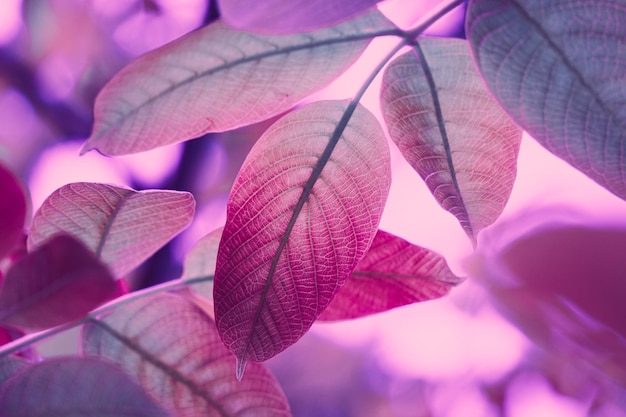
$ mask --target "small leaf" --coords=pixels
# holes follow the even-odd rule
[[[257,142],[244,163],[232,189],[227,208],[227,219],[219,249],[215,282],[214,299],[217,326],[226,346],[238,356],[240,374],[247,360],[260,361],[268,359],[295,342],[305,333],[349,276],[373,240],[389,190],[390,182],[389,150],[381,126],[371,113],[359,104],[340,137],[335,130],[346,113],[347,102],[326,101],[309,104],[280,119]],[[329,155],[329,137],[337,144]]]
[[[469,3],[466,30],[477,65],[491,91],[503,107],[519,125],[551,152],[564,160],[621,198],[626,199],[626,153],[623,148],[626,141],[626,47],[624,43],[626,15],[626,6],[623,0],[476,0]]]
[[[8,255],[18,242],[23,235],[24,226],[28,210],[28,201],[21,183],[10,170],[0,163],[0,188],[1,192],[0,203],[0,259]]]
[[[325,0],[267,0],[263,1],[253,0],[218,0],[221,17],[228,25],[234,28],[252,32],[268,34],[285,34],[306,32],[331,26],[347,20],[375,6],[381,0],[355,0],[347,1]]]
[[[232,371],[235,366],[235,359],[222,343],[212,320],[192,303],[177,295],[164,293],[128,304],[85,326],[83,334],[83,351],[89,355],[95,355],[117,362],[127,372],[135,377],[147,392],[180,417],[197,417],[290,416],[288,404],[278,384],[262,364],[251,364],[246,375],[241,381],[237,381]]]
[[[35,215],[27,242],[29,250],[42,244],[52,235],[63,232],[73,235],[80,240],[100,258],[111,270],[116,277],[121,277],[136,267],[189,225],[193,218],[195,206],[194,198],[190,193],[173,191],[158,190],[136,191],[104,184],[90,183],[71,183],[60,188],[47,198]]]
[[[81,318],[95,307],[117,295],[117,285],[107,268],[86,248],[78,241],[68,235],[58,235],[36,250],[17,261],[8,272],[3,282],[0,292],[0,322],[22,328],[34,330],[48,328]]]
[[[464,281],[450,271],[444,258],[429,250],[412,244],[403,239],[383,231],[379,230],[369,250],[344,285],[337,293],[327,308],[318,320],[341,320],[361,317],[408,304],[435,299],[447,294],[451,288]]]
[[[371,39],[381,34],[397,33],[393,25],[377,11],[335,27],[308,34],[269,37],[231,30],[221,22],[211,24],[141,57],[117,74],[101,91],[95,103],[95,124],[93,133],[83,148],[83,152],[96,149],[111,156],[142,151],[194,138],[209,132],[225,131],[260,121],[282,113],[307,96],[325,86],[350,66],[362,53]]]
[[[165,417],[170,415],[143,392],[140,386],[115,365],[95,358],[65,357],[61,358],[53,358],[27,368],[6,382],[0,389],[0,416],[5,417],[35,417],[68,416],[110,417],[116,416],[133,417]]]
[[[210,300],[213,298],[213,277],[215,273],[219,243],[222,236],[223,228],[219,228],[208,234],[199,241],[194,246],[189,252],[185,260],[183,273],[181,279],[188,281],[194,281],[192,288],[204,297]]]
[[[467,234],[474,243],[478,232],[495,221],[501,213],[511,192],[516,174],[516,164],[522,133],[508,118],[489,94],[472,63],[467,42],[461,39],[420,39],[411,51],[395,59],[385,70],[381,92],[381,106],[390,135],[408,161],[421,176],[441,206],[456,217]]]

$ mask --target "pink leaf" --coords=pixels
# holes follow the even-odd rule
[[[108,266],[117,278],[124,275],[140,264],[176,235],[189,225],[193,218],[195,206],[194,198],[190,193],[160,190],[136,191],[104,184],[90,183],[73,183],[62,187],[49,196],[35,215],[27,242],[29,251],[42,244],[52,235],[63,232],[73,235],[80,240],[89,248]]]
[[[408,304],[435,299],[447,294],[452,288],[464,280],[456,276],[449,269],[444,258],[430,250],[417,246],[389,233],[379,230],[370,248],[363,259],[358,264],[351,276],[337,293],[329,305],[318,320],[340,320],[356,318],[384,311]]]
[[[214,294],[216,321],[222,339],[239,360],[238,375],[242,373],[247,360],[261,361],[270,358],[299,339],[329,303],[335,293],[349,276],[373,240],[387,196],[390,184],[389,150],[382,130],[377,120],[365,108],[358,106],[340,138],[335,131],[346,111],[347,102],[328,101],[313,103],[294,111],[278,121],[260,138],[244,163],[232,189],[227,209],[227,219],[219,249]],[[331,156],[328,152],[329,137],[336,145]]]
[[[626,49],[624,45],[626,9],[624,0],[476,0],[469,3],[467,17],[467,33],[476,62],[490,90],[510,116],[536,140],[549,150],[621,198],[626,200],[626,152],[623,147],[626,140]]]
[[[209,132],[225,131],[264,120],[284,112],[302,99],[325,86],[350,66],[362,53],[371,39],[380,34],[395,33],[394,26],[378,12],[374,12],[336,27],[307,34],[269,37],[231,30],[221,22],[211,24],[141,57],[117,74],[101,91],[95,103],[95,125],[92,135],[84,146],[83,152],[95,149],[110,155],[116,155],[137,152],[194,138]]]
[[[115,365],[95,358],[64,357],[50,359],[27,368],[6,382],[0,389],[0,416],[5,417],[34,417],[69,416],[109,417],[113,416],[136,417],[163,417],[171,415],[148,397],[138,384]]]
[[[22,185],[12,172],[0,163],[0,188],[2,195],[0,198],[0,259],[6,256],[19,241],[22,236],[28,210],[28,201]]]
[[[474,244],[478,232],[495,221],[501,213],[511,192],[516,174],[516,164],[522,133],[508,118],[489,94],[472,63],[467,42],[461,39],[421,39],[411,51],[395,59],[385,71],[381,93],[381,105],[390,135],[408,161],[422,177],[441,206],[455,216]]]
[[[288,404],[278,384],[262,364],[251,364],[245,377],[238,382],[232,372],[236,360],[222,343],[212,320],[191,302],[180,296],[164,293],[128,304],[85,326],[83,334],[83,351],[89,355],[96,355],[117,362],[124,370],[137,379],[147,392],[180,417],[199,417],[214,416],[227,417],[262,416],[290,416]]]
[[[381,0],[354,0],[348,1],[326,0],[267,0],[263,1],[253,0],[218,0],[222,19],[231,27],[252,32],[268,34],[283,34],[307,32],[338,24],[351,18],[375,6]]]
[[[107,268],[86,248],[78,241],[68,235],[57,235],[39,248],[22,258],[14,264],[3,281],[0,293],[0,322],[22,328],[34,330],[48,328],[81,318],[95,307],[117,295],[117,285]]]

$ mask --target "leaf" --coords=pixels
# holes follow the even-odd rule
[[[222,343],[212,320],[192,303],[177,295],[162,293],[149,298],[145,298],[119,308],[104,317],[85,326],[83,334],[83,351],[89,355],[95,355],[117,362],[124,370],[137,379],[147,392],[180,417],[201,417],[286,416],[290,415],[288,404],[278,384],[262,364],[251,364],[246,375],[241,381],[237,381],[232,371],[235,365],[235,359]]]
[[[95,358],[60,357],[50,359],[27,368],[5,383],[0,390],[0,407],[2,417],[34,417],[67,416],[110,417],[116,416],[131,417],[164,417],[170,415],[143,392],[140,386],[115,365]]]
[[[490,90],[513,119],[534,138],[551,152],[567,162],[621,198],[626,198],[626,154],[623,149],[626,138],[626,46],[624,42],[624,23],[626,19],[626,6],[622,0],[485,0],[470,1],[467,18],[467,32],[476,62]]]
[[[57,235],[45,244],[16,262],[8,272],[3,282],[0,292],[0,323],[12,325],[21,328],[33,330],[48,328],[81,318],[95,307],[117,295],[117,285],[107,268],[86,248],[71,236]]]
[[[208,234],[195,244],[193,248],[188,253],[184,263],[184,267],[182,279],[188,281],[194,281],[192,288],[204,297],[210,300],[213,298],[213,277],[215,273],[219,243],[222,236],[223,228],[219,228]]]
[[[375,6],[381,0],[356,0],[339,2],[335,0],[293,0],[289,1],[277,0],[258,1],[254,0],[218,0],[221,17],[228,25],[234,28],[252,32],[268,34],[284,34],[308,32],[337,24],[347,20]]]
[[[15,356],[8,356],[0,359],[0,391],[5,382],[18,373],[32,365],[25,360]]]
[[[194,138],[209,132],[225,131],[260,121],[282,113],[310,94],[324,87],[350,66],[362,53],[372,38],[384,34],[397,34],[397,29],[377,11],[335,27],[307,34],[267,37],[230,29],[221,22],[211,24],[141,57],[119,72],[101,91],[95,103],[95,126],[92,134],[83,148],[83,153],[94,148],[111,156],[142,151]]]
[[[429,250],[412,244],[403,239],[383,231],[379,230],[376,235],[372,244],[365,256],[358,264],[351,276],[337,293],[327,308],[318,319],[325,321],[351,319],[389,310],[404,305],[438,298],[448,293],[451,288],[465,280],[456,276],[450,271],[444,258]]]
[[[513,124],[490,96],[472,63],[467,42],[461,39],[420,39],[411,51],[395,59],[385,70],[381,92],[381,108],[391,137],[408,161],[424,180],[439,204],[456,217],[474,244],[478,232],[495,221],[501,213],[511,192],[516,174],[516,163],[522,132]]]
[[[346,111],[347,101],[325,101],[310,104],[287,115],[274,124],[256,143],[243,165],[232,189],[227,208],[227,219],[219,249],[214,294],[217,327],[226,345],[238,358],[238,375],[242,374],[246,362],[266,360],[292,344],[304,334],[351,273],[373,240],[388,193],[390,184],[389,150],[384,134],[377,120],[362,105],[357,107],[339,140],[335,131]],[[339,141],[329,156],[329,140]]]
[[[0,162],[0,188],[2,194],[0,200],[0,259],[5,258],[16,245],[22,237],[28,209],[28,201],[23,186],[16,176],[2,164]]]
[[[189,225],[193,218],[195,206],[194,198],[190,193],[160,190],[136,191],[104,184],[82,182],[69,184],[60,188],[47,198],[35,215],[27,242],[29,250],[39,246],[51,236],[59,232],[71,234],[80,240],[100,258],[111,270],[116,277],[121,277],[136,267]]]

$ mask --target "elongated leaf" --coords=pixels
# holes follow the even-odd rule
[[[190,139],[209,132],[224,131],[263,120],[286,111],[303,98],[326,85],[350,66],[363,51],[371,39],[378,34],[393,32],[393,25],[378,12],[372,12],[360,18],[335,27],[308,34],[268,37],[233,30],[218,22],[198,30],[140,58],[118,73],[103,89],[96,100],[94,131],[84,147],[83,152],[93,149],[112,155],[137,152]]]
[[[381,93],[381,105],[390,135],[408,161],[422,177],[441,206],[456,217],[474,243],[479,231],[495,221],[501,213],[511,192],[516,173],[516,163],[522,132],[508,118],[489,94],[472,63],[467,42],[459,39],[422,39],[411,51],[395,59],[385,71]]]
[[[60,235],[54,237],[41,247],[17,261],[8,272],[2,284],[0,292],[0,322],[27,329],[43,329],[81,318],[92,309],[117,295],[117,285],[107,268],[86,248],[78,241],[68,235]]]
[[[323,153],[346,109],[347,102],[329,101],[310,104],[291,113],[278,121],[260,138],[244,163],[232,189],[227,209],[227,219],[219,249],[215,282],[214,299],[217,326],[225,343],[239,360],[238,375],[248,360],[260,361],[270,358],[300,338],[329,303],[335,293],[349,276],[373,240],[390,185],[389,149],[379,123],[365,108],[358,106],[330,156]]]
[[[263,1],[253,0],[218,0],[222,19],[231,27],[252,32],[268,34],[285,34],[306,32],[334,25],[349,19],[372,7],[381,0],[357,0],[347,1],[325,0],[267,0]]]
[[[22,236],[28,208],[27,201],[23,188],[20,182],[10,170],[0,163],[0,259],[6,256],[17,243]]]
[[[195,202],[191,193],[159,190],[137,191],[104,184],[90,183],[73,183],[62,187],[54,192],[42,205],[35,215],[27,242],[29,250],[42,244],[52,235],[63,232],[73,235],[80,240],[108,265],[116,277],[123,276],[137,266],[190,224],[194,214]]]
[[[147,392],[180,417],[201,417],[286,416],[290,415],[287,402],[280,388],[267,369],[261,364],[251,364],[246,375],[241,381],[237,381],[233,372],[235,359],[222,344],[213,321],[199,309],[183,297],[171,294],[160,294],[127,305],[86,326],[83,333],[83,351],[89,355],[97,355],[119,363],[127,372],[135,377]]]
[[[61,416],[120,417],[163,417],[171,415],[148,397],[138,384],[116,366],[110,363],[94,358],[64,357],[51,359],[25,369],[0,387],[0,416],[5,417],[38,417]]]
[[[626,153],[623,146],[626,141],[626,47],[625,40],[626,4],[621,0],[477,0],[470,2],[467,20],[467,32],[476,62],[489,88],[501,104],[516,122],[545,147],[621,198],[626,198]]]
[[[379,230],[370,248],[363,259],[358,264],[351,276],[337,293],[329,305],[318,320],[341,320],[361,317],[408,304],[435,299],[447,294],[452,288],[464,280],[456,276],[450,271],[444,258],[429,250],[412,244],[403,239],[383,231]]]

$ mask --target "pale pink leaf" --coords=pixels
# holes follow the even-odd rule
[[[358,264],[351,276],[337,293],[329,305],[318,319],[327,321],[357,318],[413,303],[435,299],[443,296],[464,280],[452,273],[443,257],[429,250],[410,243],[403,239],[383,231],[379,230],[371,246],[365,256]]]
[[[262,364],[251,364],[246,375],[241,381],[237,381],[233,372],[235,358],[224,346],[220,339],[213,321],[201,310],[182,296],[164,293],[127,304],[85,326],[83,334],[83,351],[89,355],[96,355],[115,362],[136,379],[152,397],[156,398],[176,415],[182,417],[242,417],[247,416],[274,417],[290,415],[288,403],[277,382]]]
[[[27,367],[0,387],[0,416],[5,417],[39,417],[62,416],[116,417],[165,417],[171,415],[146,394],[137,383],[115,365],[95,358],[59,357],[50,359],[36,365]]]
[[[624,41],[626,23],[626,3],[622,0],[474,0],[468,7],[466,32],[477,64],[488,87],[503,107],[520,126],[551,152],[621,198],[626,199],[626,48]]]
[[[13,264],[3,281],[0,291],[0,323],[7,324],[31,330],[43,329],[81,318],[94,308],[119,294],[116,282],[106,267],[82,243],[67,235],[57,235],[43,245]]]
[[[455,216],[473,243],[479,231],[492,223],[499,217],[510,195],[516,174],[516,164],[522,133],[508,118],[489,94],[472,62],[467,42],[459,39],[422,39],[408,52],[394,60],[385,71],[381,93],[381,107],[390,135],[408,161],[421,176],[440,205]]]
[[[232,189],[227,208],[227,219],[219,249],[214,294],[216,320],[222,339],[239,360],[238,372],[240,376],[247,360],[263,361],[282,351],[301,337],[324,309],[366,252],[374,237],[388,193],[390,182],[389,150],[381,126],[371,113],[359,104],[340,137],[336,129],[345,115],[348,101],[325,101],[309,104],[280,119],[257,142],[244,163]],[[328,154],[330,142],[337,142],[332,154]]]
[[[307,32],[338,24],[360,14],[373,7],[381,0],[354,0],[348,1],[326,0],[267,0],[263,1],[253,0],[218,0],[221,17],[228,25],[234,28],[257,33],[270,34],[283,34]]]
[[[137,152],[194,138],[209,132],[224,131],[261,121],[284,112],[302,99],[325,86],[350,66],[361,54],[372,39],[378,35],[398,32],[389,21],[376,11],[338,26],[311,33],[285,36],[262,36],[230,29],[221,22],[211,24],[141,57],[119,72],[101,91],[95,103],[95,127],[83,149],[83,153],[95,148],[104,154],[115,155]]]
[[[219,243],[222,236],[223,228],[219,228],[208,234],[196,243],[188,253],[184,263],[184,267],[182,279],[189,282],[192,288],[201,295],[210,301],[213,297],[213,277],[215,273]]]
[[[191,193],[162,190],[149,190],[137,192],[131,189],[96,183],[72,183],[59,188],[46,199],[35,215],[27,242],[29,250],[39,246],[51,236],[60,232],[71,234],[80,240],[100,258],[111,270],[116,277],[121,277],[136,267],[189,225],[194,215],[195,201]]]
[[[0,260],[10,252],[23,236],[24,226],[28,210],[28,201],[23,186],[16,176],[1,163],[0,165]]]

